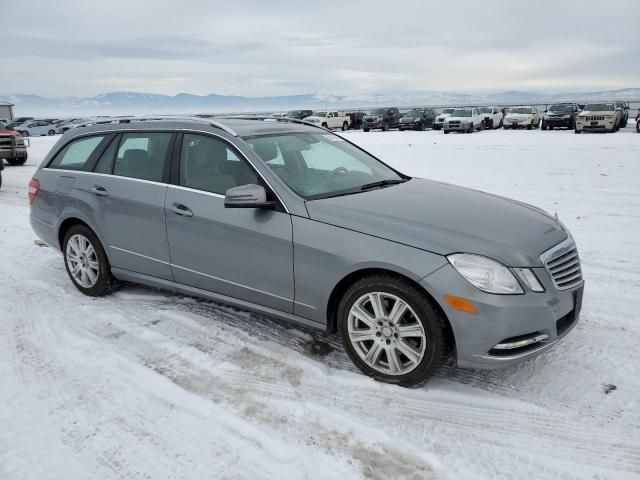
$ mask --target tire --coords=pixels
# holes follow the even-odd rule
[[[29,137],[30,135],[28,131],[22,131],[18,130],[19,134],[20,132],[23,137]]]
[[[386,123],[384,123],[381,129],[383,131],[388,131],[389,129],[389,125]]]
[[[2,186],[2,172],[0,169],[0,189]],[[1,162],[1,158],[0,160]]]
[[[448,130],[444,130],[444,134],[448,134],[451,132]]]
[[[576,128],[574,130],[575,134],[581,134],[582,132]]]
[[[480,124],[478,128],[478,131],[481,131],[485,129],[486,128],[485,126],[485,122],[483,119]]]
[[[363,128],[363,132],[369,132],[369,129],[367,128]]]
[[[54,136],[56,134],[55,130],[51,129],[47,132],[48,137],[49,136]]]
[[[420,131],[426,131],[426,127],[424,123],[421,123],[418,128],[417,130]]]
[[[383,273],[363,278],[352,285],[346,292],[340,302],[338,309],[338,327],[344,347],[354,364],[365,374],[379,381],[409,387],[419,385],[429,379],[434,373],[447,359],[449,350],[445,335],[446,329],[446,321],[433,306],[425,293],[408,280]],[[395,305],[403,305],[407,307],[396,321],[390,320]],[[372,339],[354,340],[353,332],[371,332]],[[376,317],[373,306],[374,301],[384,309],[381,316]],[[375,355],[375,359],[365,360],[367,353]],[[354,305],[357,309],[359,317],[354,316]],[[367,324],[371,325],[371,330],[367,329]],[[412,326],[411,333],[407,331]]]
[[[503,119],[501,119],[497,128],[499,128],[497,129],[503,128],[504,124],[503,123]]]
[[[471,123],[466,133],[471,133],[473,132],[475,128],[473,123]]]
[[[12,166],[20,166],[25,164],[27,160],[27,157],[22,157],[20,158],[15,158],[7,159],[7,162]]]
[[[63,252],[65,267],[70,278],[75,287],[87,296],[102,296],[110,293],[118,287],[119,283],[112,274],[108,260],[102,245],[93,231],[84,225],[77,224],[72,226],[66,233],[63,242]],[[80,278],[75,277],[71,269],[75,266],[85,264],[79,270],[85,270],[86,274],[78,273]],[[75,257],[83,260],[74,261],[72,255],[75,251]],[[83,249],[87,245],[87,241],[93,252],[87,248]],[[82,280],[87,280],[86,284],[82,284]],[[96,278],[90,277],[92,273]],[[91,274],[86,271],[90,270]]]
[[[343,122],[342,129],[342,131],[344,131],[348,130],[348,124],[347,122]]]
[[[441,126],[437,125],[434,124],[432,128],[434,130],[440,130],[441,128]]]
[[[533,127],[533,122],[532,120],[531,124],[527,125],[527,130],[531,130]]]
[[[553,130],[554,128],[555,127],[551,126],[550,125],[549,130]]]
[[[322,127],[326,129],[328,129],[328,126],[326,122],[324,122],[321,124],[321,128]]]

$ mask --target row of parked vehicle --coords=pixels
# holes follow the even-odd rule
[[[106,122],[112,122],[112,117],[104,117],[70,118],[62,119],[48,118],[20,117],[6,123],[0,121],[0,127],[17,132],[24,137],[35,136],[52,136],[58,134],[62,134],[73,128],[90,124],[96,124],[101,118]]]
[[[520,128],[550,130],[557,128],[573,129],[577,134],[586,131],[603,131],[614,132],[627,126],[629,114],[629,103],[620,101],[587,104],[569,103],[557,103],[540,112],[536,106],[528,105],[509,107],[490,106],[476,107],[446,108],[439,113],[431,108],[415,108],[403,114],[395,107],[379,108],[367,113],[359,111],[344,113],[333,111],[314,112],[310,110],[295,110],[287,113],[286,117],[304,120],[327,128],[354,129],[361,129],[366,132],[373,130],[416,130],[423,131],[427,129],[442,130],[447,134],[453,131],[469,133],[486,129],[515,129]],[[636,128],[640,133],[640,124],[636,119]]]

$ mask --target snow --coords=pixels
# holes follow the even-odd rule
[[[575,329],[548,354],[507,370],[483,372],[446,367],[424,388],[406,389],[374,382],[354,369],[336,338],[213,303],[128,285],[110,297],[95,299],[81,295],[69,282],[60,256],[49,248],[36,246],[28,221],[27,182],[56,138],[33,138],[27,166],[4,168],[0,202],[0,479],[105,479],[316,478],[507,479],[640,479],[640,378],[638,374],[640,333],[637,299],[640,283],[640,255],[636,247],[640,229],[640,137],[630,127],[616,134],[592,135],[560,131],[487,131],[468,135],[437,132],[348,132],[343,134],[404,172],[510,196],[557,213],[573,232],[581,253],[586,284],[582,319]]]

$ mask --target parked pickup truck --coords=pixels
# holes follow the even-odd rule
[[[344,131],[348,129],[350,120],[348,116],[340,112],[334,111],[316,111],[310,116],[304,118],[305,121],[317,124],[325,128],[331,129],[334,128],[340,128]]]
[[[400,120],[402,116],[397,107],[392,107],[390,108],[379,108],[374,110],[368,115],[363,118],[363,131],[367,132],[374,129],[380,129],[385,131],[391,128],[399,128]]]
[[[2,127],[0,130],[0,164],[2,163],[2,159],[6,159],[9,164],[14,166],[24,164],[26,161],[28,156],[27,152],[28,140],[23,137],[20,133],[14,130]]]

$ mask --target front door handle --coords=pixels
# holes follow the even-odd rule
[[[189,208],[182,204],[178,203],[173,203],[171,207],[171,210],[176,214],[187,217],[192,217],[193,213]]]
[[[91,189],[92,193],[93,193],[98,196],[107,196],[108,194],[107,190],[104,187],[96,185]]]

